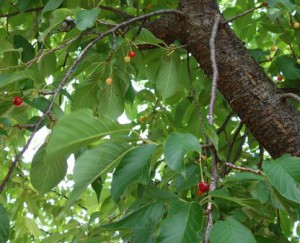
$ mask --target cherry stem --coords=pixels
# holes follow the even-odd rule
[[[202,165],[202,156],[200,153],[199,162],[200,172],[201,178],[201,182],[204,182],[203,174]]]

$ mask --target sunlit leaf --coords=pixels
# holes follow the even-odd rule
[[[74,178],[75,184],[67,205],[71,205],[82,192],[94,181],[103,174],[107,173],[113,169],[128,150],[129,148],[127,144],[117,143],[108,141],[101,144],[87,151],[80,156],[76,161],[74,169]]]
[[[67,166],[66,159],[62,157],[63,158],[53,159],[48,161],[44,160],[46,151],[44,144],[36,153],[33,159],[30,172],[30,180],[34,188],[41,194],[43,194],[50,191],[53,187],[57,186],[59,182],[63,179],[67,171]]]
[[[191,134],[176,133],[172,133],[167,139],[164,150],[165,158],[168,165],[171,168],[179,173],[184,173],[184,162],[183,160],[186,153],[190,151],[196,151],[200,152],[201,151],[201,147],[197,138]]]
[[[123,131],[127,131],[125,127],[117,124],[109,119],[103,118],[100,121],[93,117],[91,110],[79,110],[72,113],[61,118],[54,127],[47,146],[46,153],[46,161],[51,161],[66,156],[75,151],[79,148],[87,145],[100,139],[100,138],[112,133]]]
[[[250,230],[236,220],[228,220],[226,221],[217,221],[213,226],[211,230],[209,238],[211,242],[212,243],[240,243],[242,238],[243,243],[255,243],[256,241],[252,234]]]
[[[9,232],[10,224],[6,209],[1,205],[0,206],[0,242],[6,242],[9,238]]]
[[[156,87],[163,99],[166,99],[170,97],[176,93],[180,88],[180,81],[178,73],[178,55],[174,54],[167,57],[164,57],[161,62],[156,80]]]
[[[299,171],[299,159],[288,158],[290,157],[286,155],[283,159],[266,161],[263,164],[264,172],[273,186],[278,190],[280,194],[286,198],[295,202],[300,202],[300,188],[299,184],[293,177],[293,176],[299,179],[299,175],[296,175],[292,170],[291,165],[293,165],[295,171]],[[284,164],[285,159],[289,165],[285,166]]]
[[[77,13],[76,18],[76,25],[79,30],[82,31],[87,29],[93,27],[97,19],[98,13],[99,15],[100,9],[98,8],[93,8],[95,9],[85,10],[81,10]]]
[[[202,213],[202,209],[198,203],[193,202],[187,203],[188,202],[173,201],[170,205],[168,216],[165,220],[163,220],[160,228],[160,232],[158,238],[158,242],[167,243],[172,242],[177,243],[193,243],[197,241],[197,232],[201,231],[203,217]]]
[[[114,201],[118,202],[127,189],[132,183],[136,182],[144,184],[148,182],[150,175],[150,160],[154,151],[158,147],[155,145],[142,145],[144,146],[137,147],[129,152],[122,160],[116,169],[113,175],[113,181],[112,179],[111,189],[112,197]]]

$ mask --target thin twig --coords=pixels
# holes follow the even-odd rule
[[[217,130],[217,134],[219,135],[223,130],[226,134],[226,130],[225,129],[232,116],[234,115],[234,111],[230,111],[230,112],[227,116],[224,122],[221,127]]]
[[[224,162],[225,165],[233,169],[239,170],[242,171],[250,172],[256,174],[263,175],[263,172],[261,170],[257,170],[249,168],[238,166],[233,164],[229,162]]]
[[[249,132],[249,128],[246,127],[246,128],[245,132],[241,138],[240,143],[239,143],[237,151],[232,161],[235,162],[236,162],[238,158],[242,152],[243,145],[245,144],[246,138],[248,136]]]
[[[61,194],[61,193],[58,192],[53,189],[50,191],[61,197],[67,200],[69,200],[69,197],[66,196]],[[89,210],[87,208],[82,205],[78,203],[76,205],[82,209],[86,211]]]
[[[210,46],[210,56],[212,64],[213,74],[212,84],[211,93],[210,103],[208,116],[209,120],[209,124],[212,125],[214,124],[214,108],[216,97],[217,86],[218,74],[218,70],[217,66],[216,57],[215,40],[218,28],[219,23],[221,18],[220,14],[217,14],[215,20],[213,27],[209,44]]]
[[[58,50],[60,50],[66,46],[71,44],[82,37],[84,33],[84,32],[66,42],[60,45],[53,49],[45,51],[41,51],[36,57],[26,63],[25,62],[25,66],[30,67],[33,63],[41,61],[40,60],[40,59],[47,55],[48,55]]]
[[[15,11],[17,12],[7,13],[9,14],[4,14],[0,15],[0,18],[7,18],[23,13],[19,11]],[[40,11],[45,7],[41,6],[43,7],[38,7],[30,9],[24,11],[25,13],[36,12]]]
[[[231,153],[233,149],[234,143],[235,143],[238,136],[240,132],[243,127],[243,123],[241,122],[240,121],[239,125],[235,131],[233,135],[233,137],[231,143],[229,147],[228,154],[227,153],[226,160],[229,161],[230,159]]]
[[[0,186],[0,195],[10,178],[18,161],[20,160],[32,141],[34,136],[39,129],[39,128],[42,123],[46,118],[51,111],[57,97],[62,89],[66,84],[69,78],[77,66],[90,49],[100,40],[109,35],[124,27],[132,24],[144,19],[151,18],[149,17],[165,14],[176,14],[183,15],[183,13],[177,10],[159,10],[154,12],[137,17],[131,19],[123,22],[117,25],[113,28],[102,33],[97,37],[92,40],[81,52],[73,63],[68,70],[66,74],[55,90],[52,99],[44,113],[37,122],[34,129],[32,133],[29,137],[26,144],[12,162],[10,166],[9,170],[6,176],[2,182]]]
[[[300,97],[298,95],[291,93],[287,93],[285,94],[281,94],[280,96],[280,100],[283,102],[287,101],[285,100],[289,98],[294,99],[298,102],[300,102]]]
[[[221,14],[216,14],[215,18],[210,39],[209,43],[210,47],[210,56],[212,64],[213,73],[212,86],[210,104],[208,116],[209,123],[210,125],[214,125],[214,106],[216,98],[216,94],[218,75],[218,71],[216,59],[215,39],[216,37],[218,28],[221,18]],[[218,159],[216,151],[214,147],[213,147],[209,150],[211,151],[212,163],[212,177],[210,183],[210,191],[214,191],[216,189],[216,185],[218,177]],[[207,218],[204,243],[208,243],[209,241],[209,234],[213,224],[213,206],[212,202],[209,202],[207,208]],[[211,140],[210,143],[212,143]]]
[[[102,9],[110,11],[118,15],[128,19],[129,18],[133,18],[134,16],[129,14],[125,12],[112,7],[101,5],[100,4],[99,8]]]
[[[259,157],[260,157],[257,167],[258,165],[258,169],[262,169],[263,159],[264,161],[264,149],[262,145],[260,143],[259,148]]]
[[[276,17],[276,22],[277,22],[279,26],[282,31],[282,32],[286,37],[284,38],[288,41],[288,45],[291,51],[292,51],[293,57],[294,58],[296,59],[297,57],[296,53],[293,47],[289,38],[287,37],[289,37],[289,33],[286,30],[282,25],[279,19],[277,18]]]
[[[224,24],[227,23],[232,22],[237,19],[246,15],[258,9],[263,7],[267,7],[269,5],[265,2],[256,7],[254,7],[250,9],[245,11],[246,12],[241,13],[230,19],[225,21]]]
[[[35,127],[35,124],[15,124],[13,127],[21,129],[31,129]]]
[[[49,90],[42,90],[37,92],[39,93],[37,94],[42,95],[52,95],[56,92]]]

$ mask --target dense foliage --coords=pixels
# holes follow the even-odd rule
[[[272,160],[218,92],[216,99],[214,127],[207,122],[211,93],[211,79],[204,74],[196,61],[184,48],[178,40],[167,46],[144,27],[144,23],[160,17],[154,14],[150,19],[142,18],[130,22],[130,19],[157,11],[177,8],[179,1],[171,0],[85,0],[0,0],[0,182],[9,174],[12,162],[24,147],[33,131],[36,135],[29,150],[16,165],[0,196],[0,242],[90,242],[198,242],[204,239],[206,223],[206,208],[209,201],[214,203],[214,224],[210,233],[210,242],[299,242],[298,225],[300,214],[300,159],[288,155]],[[269,7],[259,8],[233,21],[231,27],[248,48],[277,87],[300,90],[300,28],[295,23],[300,22],[300,0],[268,0]],[[255,0],[220,0],[219,4],[225,18],[229,19],[263,3]],[[217,152],[219,177],[216,190],[207,192],[207,185],[198,183],[211,181],[211,145]],[[35,153],[31,161],[30,155]]]

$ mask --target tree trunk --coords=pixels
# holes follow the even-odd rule
[[[216,39],[216,58],[219,74],[218,85],[218,89],[233,109],[256,138],[270,154],[274,159],[285,153],[289,153],[295,156],[300,156],[300,113],[287,101],[282,101],[280,92],[270,80],[260,66],[252,57],[245,47],[243,43],[234,33],[227,24],[220,23]],[[209,41],[214,20],[215,15],[219,13],[219,8],[216,1],[206,0],[180,0],[179,9],[184,13],[184,17],[176,16],[169,16],[161,18],[151,23],[147,26],[156,36],[170,43],[175,39],[179,39],[185,47],[196,59],[206,74],[212,77],[212,67],[210,57],[210,52]]]

